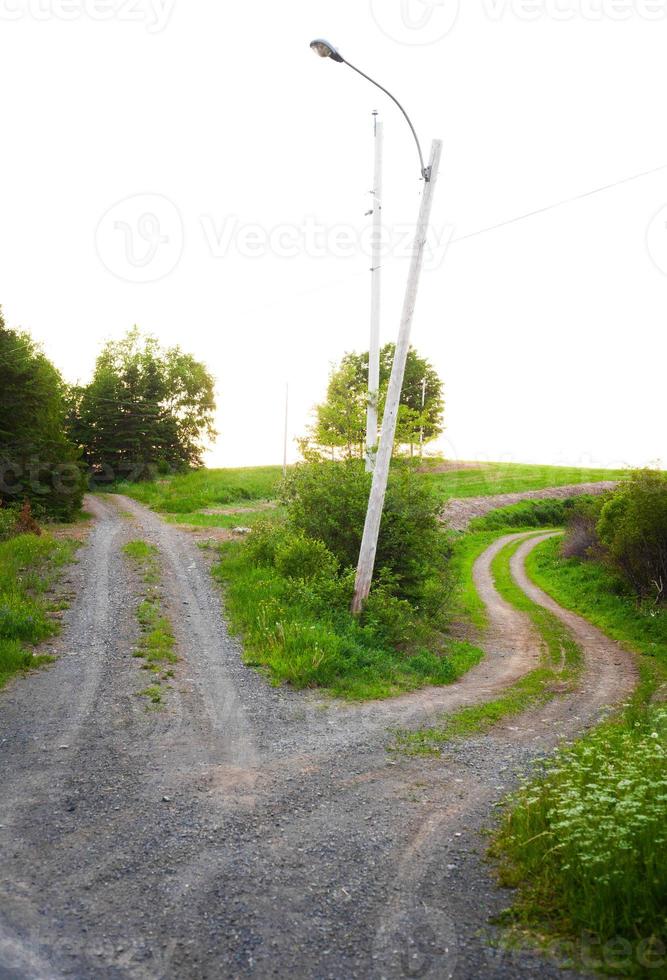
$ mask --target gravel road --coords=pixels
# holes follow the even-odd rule
[[[36,980],[150,978],[304,977],[311,978],[546,978],[566,976],[549,959],[497,948],[489,919],[511,902],[511,895],[495,886],[484,858],[484,830],[493,820],[493,807],[535,760],[596,719],[602,707],[625,697],[636,680],[630,657],[576,617],[554,607],[586,647],[587,667],[580,690],[481,736],[453,745],[440,759],[396,756],[386,752],[391,727],[425,724],[441,711],[487,699],[535,665],[540,648],[529,621],[496,595],[489,569],[499,542],[478,559],[474,577],[490,613],[486,659],[454,685],[359,707],[273,687],[241,663],[238,643],[227,635],[218,591],[210,577],[207,556],[190,536],[124,497],[94,497],[89,502],[95,525],[66,584],[78,597],[67,612],[54,666],[14,682],[0,696],[0,977]],[[142,586],[121,554],[122,544],[137,536],[157,544],[162,558],[164,602],[173,622],[180,660],[164,708],[151,711],[137,693],[147,682],[132,652],[138,633],[134,615]],[[513,571],[537,602],[555,605],[523,580],[522,562],[531,540],[517,552]]]
[[[545,489],[467,498],[453,498],[446,503],[442,513],[442,518],[453,530],[465,530],[474,518],[481,517],[494,510],[524,501],[544,499],[566,499],[585,494],[592,495],[599,494],[612,490],[618,485],[618,481],[599,481],[601,482],[584,483]]]

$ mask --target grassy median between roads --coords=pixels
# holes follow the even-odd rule
[[[564,748],[509,801],[491,851],[499,862],[502,883],[518,888],[515,904],[506,917],[516,939],[547,943],[556,936],[574,963],[618,976],[665,976],[667,881],[667,710],[658,692],[667,675],[667,610],[639,604],[612,571],[596,561],[560,558],[558,540],[550,540],[537,547],[526,562],[530,576],[559,602],[589,619],[609,635],[643,655],[640,659],[641,682],[636,692],[619,713],[587,735]]]
[[[297,688],[318,687],[345,699],[384,698],[423,686],[449,684],[481,658],[481,651],[469,643],[447,640],[424,627],[410,638],[409,631],[414,624],[405,608],[395,602],[393,622],[388,623],[375,601],[360,620],[349,614],[354,576],[347,572],[340,575],[334,565],[323,562],[319,570],[310,572],[302,566],[291,575],[289,549],[294,556],[300,542],[284,535],[282,553],[278,542],[278,563],[267,554],[262,561],[245,543],[231,542],[221,546],[221,562],[216,566],[215,575],[225,585],[226,609],[233,630],[243,636],[245,663],[260,668],[274,684],[288,683]],[[404,631],[399,618],[407,615]]]
[[[55,608],[46,595],[55,583],[63,566],[73,558],[75,543],[54,539],[48,535],[20,534],[0,543],[0,688],[13,675],[54,660],[49,655],[34,656],[34,646],[58,632],[58,622],[48,615]]]
[[[150,685],[138,692],[140,696],[146,696],[155,706],[162,703],[168,684],[164,685],[174,675],[173,666],[178,660],[175,650],[175,639],[170,621],[164,610],[159,587],[161,576],[158,548],[142,540],[134,540],[124,546],[123,551],[139,572],[146,587],[146,594],[137,608],[136,614],[141,630],[139,642],[133,655],[143,660],[142,669],[149,671],[153,674],[154,680]]]

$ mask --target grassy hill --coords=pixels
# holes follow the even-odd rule
[[[204,510],[228,507],[275,499],[283,468],[276,466],[246,468],[205,469],[148,483],[119,485],[118,489],[142,503],[167,514],[179,515],[181,519]],[[424,464],[421,475],[443,502],[452,497],[480,496],[540,489],[579,483],[621,479],[628,475],[626,471],[509,463],[467,463],[458,465],[440,460],[431,460]]]

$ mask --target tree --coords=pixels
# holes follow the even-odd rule
[[[332,457],[363,457],[366,431],[366,410],[368,402],[368,352],[344,354],[339,366],[332,370],[328,382],[326,400],[315,408],[315,421],[308,435],[300,444],[307,454],[314,447]],[[416,446],[436,438],[443,430],[443,384],[431,363],[410,347],[407,360],[398,417],[396,435],[396,446],[409,446],[411,456]],[[380,353],[380,380],[378,404],[378,416],[382,417],[395,349],[395,345],[391,343],[384,346]]]
[[[28,499],[38,512],[43,511],[51,516],[64,519],[71,517],[80,506],[83,490],[83,481],[76,448],[66,435],[65,422],[66,418],[65,385],[58,371],[26,332],[7,329],[0,309],[0,506],[16,504]]]
[[[653,597],[656,602],[665,602],[667,594],[667,473],[645,469],[633,473],[631,479],[621,485],[603,505],[597,525],[597,534],[611,565],[620,572],[640,597]]]
[[[70,424],[72,435],[81,447],[85,461],[97,472],[110,479],[121,477],[134,480],[147,477],[155,472],[201,465],[204,440],[214,437],[213,418],[215,410],[214,381],[204,365],[176,347],[163,350],[155,337],[142,335],[135,326],[122,340],[108,342],[98,357],[93,378],[89,386],[73,388],[70,393]]]

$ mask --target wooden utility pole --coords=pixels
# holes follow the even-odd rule
[[[410,342],[410,335],[427,235],[434,190],[437,178],[442,146],[441,140],[434,139],[419,212],[399,331],[389,384],[379,443],[356,574],[355,591],[351,608],[353,614],[359,614],[369,594],[374,566],[379,532],[393,446],[405,368]]]
[[[374,110],[374,163],[371,252],[371,292],[367,419],[366,430],[366,472],[373,472],[377,448],[378,420],[379,370],[379,341],[381,288],[382,168],[383,136],[383,124]]]

